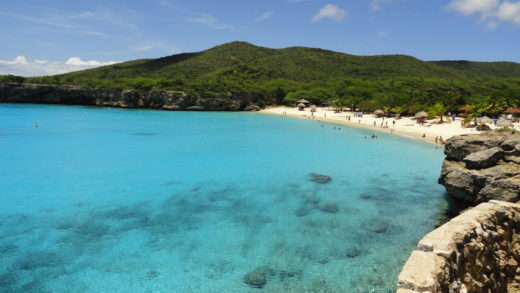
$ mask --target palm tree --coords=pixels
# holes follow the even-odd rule
[[[443,119],[444,115],[447,111],[447,108],[440,102],[436,104],[429,108],[428,113],[432,115],[440,118],[439,123],[443,123],[444,122]]]
[[[398,106],[393,108],[392,107],[391,112],[392,112],[396,114],[398,119],[402,116],[400,115],[406,111],[406,109],[404,107]]]
[[[387,106],[383,106],[384,115],[389,115],[391,112],[391,108]]]

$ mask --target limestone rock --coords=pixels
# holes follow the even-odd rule
[[[249,106],[252,111],[259,108],[252,102],[248,96],[241,96],[230,94],[188,94],[178,91],[159,91],[155,90],[145,91],[113,89],[83,88],[65,85],[14,84],[9,83],[7,84],[0,84],[0,103],[26,103],[79,105],[112,107],[158,109],[171,110],[191,110],[238,111],[246,109]]]
[[[446,160],[444,161],[439,181],[446,189],[450,196],[474,204],[493,199],[512,201],[519,201],[519,179],[513,178],[520,178],[520,134],[511,134],[487,133],[478,135],[462,135],[449,139],[445,148]]]
[[[447,140],[444,153],[449,160],[461,161],[468,155],[472,153],[480,151],[499,146],[503,140],[504,136],[502,135],[473,134],[469,135],[465,135],[455,136]]]
[[[492,200],[468,210],[425,236],[421,239],[417,248],[411,255],[400,274],[397,285],[400,292],[518,292],[520,277],[520,235],[519,222],[520,204]]]
[[[259,111],[262,109],[257,105],[253,105],[255,104],[251,105],[250,105],[244,108],[244,111]]]
[[[465,164],[467,169],[484,169],[496,165],[496,163],[504,157],[504,151],[499,147],[493,147],[493,148],[472,153],[466,156],[463,160]]]
[[[520,200],[520,178],[517,177],[513,178],[505,179],[494,181],[487,185],[479,192],[478,197],[478,201],[486,201],[490,199],[494,199],[506,201],[511,202],[516,202]]]

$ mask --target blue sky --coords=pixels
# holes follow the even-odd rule
[[[26,75],[53,74],[134,59],[159,57],[184,52],[200,51],[223,43],[238,40],[273,48],[300,46],[316,47],[358,55],[391,54],[408,54],[423,60],[462,59],[484,61],[520,61],[520,1],[506,0],[322,0],[157,0],[140,1],[132,0],[92,0],[88,1],[62,0],[25,0],[21,1],[3,1],[0,13],[0,30],[3,40],[0,49],[0,74],[8,73]]]

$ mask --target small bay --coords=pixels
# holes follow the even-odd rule
[[[435,146],[406,138],[308,120],[252,113],[175,112],[68,106],[0,104],[0,292],[394,292],[398,273],[419,239],[439,224],[448,207],[443,188],[436,183],[444,155]]]

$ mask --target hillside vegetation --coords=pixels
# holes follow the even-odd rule
[[[232,42],[202,52],[178,54],[161,58],[136,60],[98,68],[54,76],[23,78],[8,76],[0,77],[0,81],[10,81],[31,83],[64,84],[96,88],[136,89],[140,91],[159,90],[174,90],[202,96],[221,95],[246,97],[260,105],[276,103],[293,103],[302,96],[316,103],[335,99],[337,104],[352,105],[369,110],[385,107],[402,107],[404,112],[412,112],[429,107],[439,102],[452,109],[468,104],[479,104],[498,101],[509,106],[520,103],[520,64],[510,62],[422,61],[410,56],[402,55],[357,56],[313,48],[295,47],[280,49],[269,49],[242,42]]]

